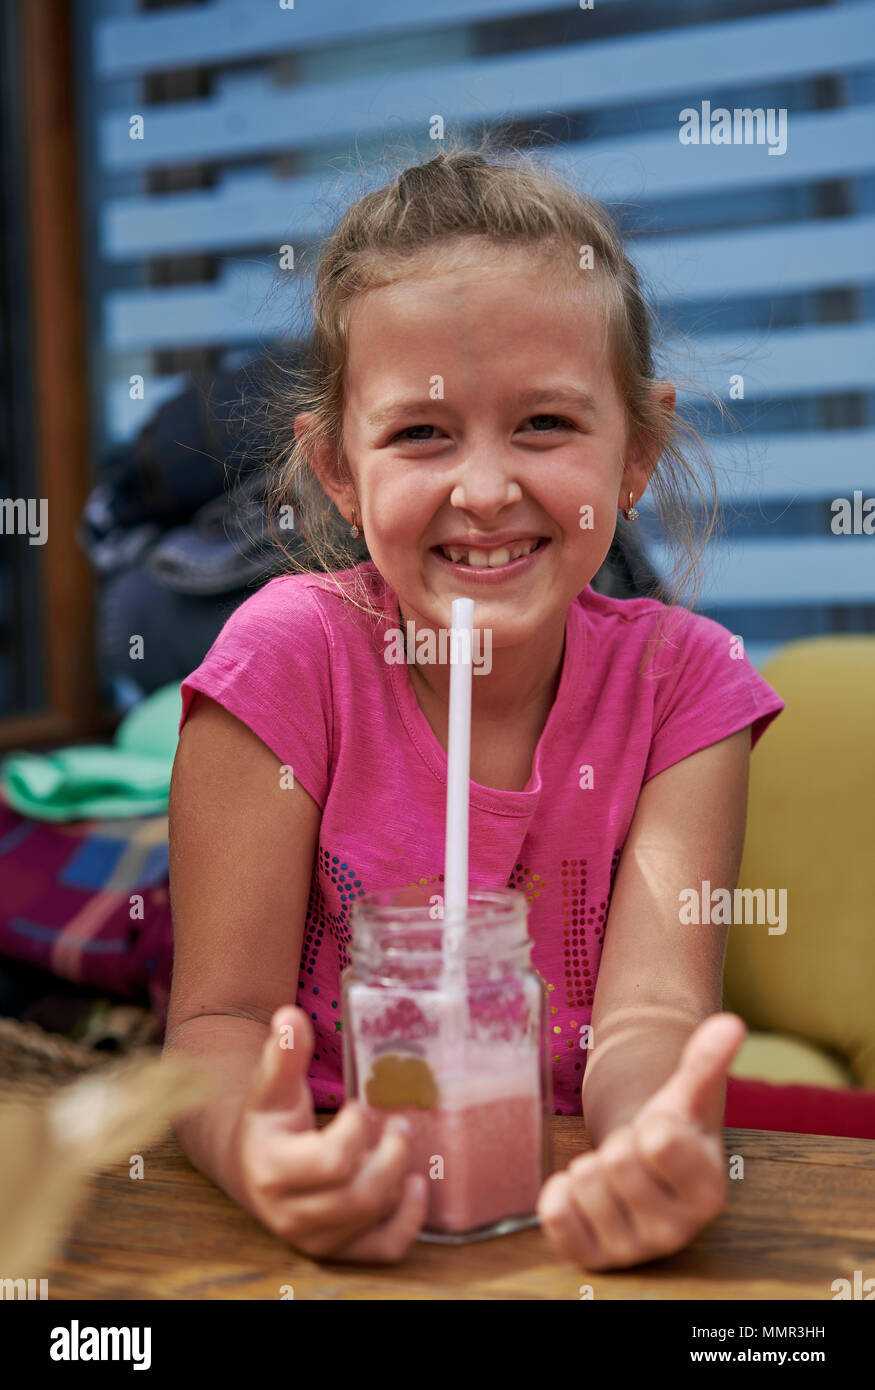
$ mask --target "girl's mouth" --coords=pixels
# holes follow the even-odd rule
[[[504,547],[488,552],[474,550],[475,563],[471,563],[470,552],[453,548],[461,558],[454,560],[450,558],[450,554],[440,546],[432,547],[431,553],[439,564],[459,577],[476,582],[496,582],[529,569],[539,562],[539,556],[550,544],[549,538],[541,537],[529,553],[510,558],[510,551],[527,546],[529,542],[521,543],[517,546]]]

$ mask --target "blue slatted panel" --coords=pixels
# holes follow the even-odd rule
[[[724,544],[718,564],[713,565],[705,595],[711,604],[736,605],[761,602],[763,588],[768,590],[770,603],[786,605],[832,603],[875,602],[875,569],[867,536],[831,537],[818,539],[791,538],[778,541],[758,540]],[[668,552],[656,545],[653,552],[663,565],[668,563]]]
[[[695,27],[679,32],[564,45],[557,49],[460,63],[427,62],[415,72],[399,71],[388,81],[351,77],[280,92],[266,79],[243,96],[229,95],[177,103],[172,111],[159,106],[141,112],[148,128],[148,139],[130,140],[128,108],[109,112],[99,122],[100,156],[107,168],[122,170],[261,153],[380,133],[389,123],[410,124],[426,121],[437,110],[447,120],[540,118],[545,111],[565,108],[581,110],[658,100],[696,87],[707,72],[709,93],[740,84],[815,76],[835,70],[848,72],[875,66],[875,25],[869,3],[778,18],[763,18]]]
[[[783,293],[875,282],[875,215],[837,219],[817,219],[748,230],[653,239],[642,246],[636,257],[638,267],[647,277],[660,300],[674,302],[736,296],[769,295],[779,283]]]
[[[823,179],[850,178],[875,173],[875,105],[799,116],[793,122],[793,139],[784,157],[765,161],[758,146],[724,146],[718,163],[708,146],[681,146],[675,133],[569,144],[551,162],[607,201],[675,198]],[[204,191],[109,199],[102,210],[101,224],[103,252],[112,261],[206,250],[229,250],[256,242],[274,244],[292,233],[299,239],[315,239],[323,233],[327,220],[321,202],[327,191],[344,185],[321,174],[282,178],[263,170],[241,176],[233,173],[217,179],[215,187]]]
[[[736,503],[761,502],[778,504],[817,500],[824,497],[826,479],[836,496],[850,497],[861,484],[861,462],[875,457],[875,429],[813,430],[805,431],[786,430],[777,435],[748,433],[741,442],[718,441],[712,448],[723,487]]]
[[[720,296],[766,294],[780,281],[784,292],[875,283],[875,216],[803,223],[741,233],[653,240],[641,249],[636,259],[640,270],[650,281],[655,299],[672,303],[688,299],[712,299]],[[112,347],[160,347],[248,339],[260,303],[268,294],[275,278],[271,270],[231,263],[217,285],[167,290],[118,291],[107,295],[107,336]],[[281,329],[287,310],[283,303],[275,305],[265,324],[273,333]]]
[[[93,105],[84,114],[93,165],[95,259],[102,372],[96,387],[105,441],[131,436],[154,407],[177,390],[189,365],[244,359],[285,331],[306,295],[307,280],[293,271],[277,286],[277,248],[317,242],[348,201],[385,178],[367,164],[400,138],[428,152],[427,122],[438,111],[450,126],[496,119],[553,131],[545,152],[556,168],[618,208],[644,280],[669,320],[665,363],[716,391],[737,415],[740,433],[712,440],[730,522],[705,587],[704,608],[740,634],[757,661],[788,637],[839,627],[875,629],[875,537],[832,535],[829,502],[860,490],[875,496],[875,3],[772,0],[645,6],[624,0],[599,0],[593,12],[547,0],[444,0],[436,7],[395,0],[297,0],[296,6],[228,0],[139,11],[135,0],[92,0],[81,7]],[[761,145],[681,145],[678,113],[705,100],[717,106],[787,108],[787,150],[776,157]],[[646,498],[641,526],[665,559]],[[132,399],[128,383],[133,372],[146,377],[146,400]],[[129,118],[143,115],[146,139],[129,139]],[[730,377],[744,381],[744,401],[729,401]]]
[[[271,3],[235,3],[191,6],[105,21],[94,32],[94,61],[97,72],[104,78],[137,75],[151,71],[206,63],[215,64],[268,55],[279,47],[290,52],[335,40],[341,23],[345,43],[377,38],[423,27],[424,18],[410,0],[383,0],[378,4],[334,4],[321,0],[308,6],[300,0],[294,14]],[[556,0],[442,0],[433,21],[445,26],[537,16],[556,9]],[[600,5],[619,4],[622,0],[599,0]]]

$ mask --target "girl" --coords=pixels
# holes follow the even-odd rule
[[[399,631],[437,637],[450,626],[452,597],[475,598],[475,624],[491,641],[491,670],[473,680],[470,827],[470,882],[519,888],[529,900],[533,958],[549,993],[555,1113],[584,1115],[594,1149],[545,1182],[537,1214],[555,1251],[593,1271],[626,1266],[680,1250],[723,1208],[726,1192],[721,1128],[727,1072],[745,1034],[741,1019],[720,1011],[726,928],[685,924],[680,894],[708,883],[734,888],[743,846],[750,749],[783,706],[726,629],[673,601],[607,598],[590,586],[619,526],[634,524],[636,503],[652,485],[670,532],[695,552],[695,530],[682,498],[690,469],[681,441],[699,438],[674,412],[674,387],[654,377],[649,310],[612,220],[602,207],[524,158],[503,162],[466,150],[441,154],[353,204],[322,249],[315,290],[312,364],[284,405],[294,430],[273,497],[317,545],[325,573],[281,574],[235,610],[202,663],[182,684],[183,707],[170,803],[175,956],[166,1048],[209,1058],[222,1075],[222,1094],[177,1126],[189,1158],[270,1229],[309,1255],[371,1262],[400,1260],[424,1222],[426,1178],[410,1173],[403,1121],[376,1129],[342,1090],[339,975],[347,960],[350,902],[365,891],[442,881],[449,667],[409,657],[410,665],[385,659]],[[371,559],[355,566],[331,529],[330,497],[354,538],[364,533]],[[322,1131],[314,1128],[314,1106],[340,1111]]]

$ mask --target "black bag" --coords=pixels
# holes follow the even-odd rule
[[[77,529],[77,539],[99,575],[106,577],[146,559],[152,573],[165,586],[188,593],[224,593],[246,584],[265,567],[253,557],[263,548],[261,440],[261,413],[248,405],[262,390],[259,360],[233,371],[221,373],[208,380],[196,380],[176,397],[160,406],[133,441],[114,448],[103,463],[101,480],[87,498]]]

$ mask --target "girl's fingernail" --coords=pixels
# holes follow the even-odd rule
[[[394,1116],[388,1121],[388,1126],[392,1132],[397,1133],[409,1138],[412,1132],[410,1123],[404,1116]]]

